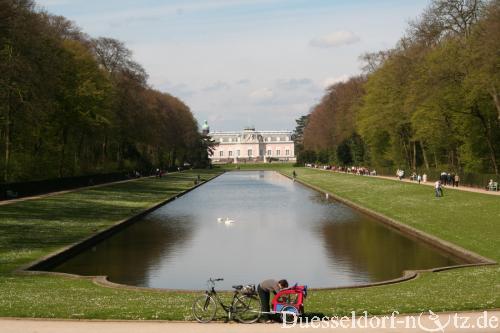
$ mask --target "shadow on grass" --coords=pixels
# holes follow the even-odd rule
[[[161,201],[169,198],[193,186],[197,175],[196,171],[177,174],[172,174],[160,179],[152,178],[94,188],[33,200],[23,201],[6,205],[0,207],[0,250],[3,254],[6,262],[14,261],[19,262],[21,257],[26,256],[26,261],[32,260],[31,256],[22,254],[37,251],[51,251],[55,248],[69,245],[109,226],[114,223],[136,214]],[[205,177],[216,172],[204,172]]]

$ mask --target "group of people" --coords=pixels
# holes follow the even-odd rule
[[[359,175],[368,175],[375,176],[377,175],[376,170],[373,169],[372,171],[365,167],[359,167],[354,166],[345,168],[339,167],[336,168],[338,169],[337,171],[349,173]]]
[[[426,183],[427,181],[427,174],[424,173],[423,175],[418,174],[415,172],[414,171],[410,177],[411,182],[412,181],[416,181],[420,184],[422,182]]]
[[[167,172],[162,170],[159,168],[157,168],[154,173],[156,178],[160,178],[161,179],[165,172],[166,174]]]
[[[447,172],[449,173],[442,171],[444,172],[441,172],[439,180],[440,180],[442,185],[447,186],[445,185],[450,185],[454,187],[458,187],[459,186],[460,178],[458,174],[451,173]]]
[[[446,186],[450,185],[454,187],[459,187],[460,177],[458,174],[445,172],[443,171],[439,177],[440,186]],[[419,173],[413,172],[409,178],[411,181],[415,181],[419,183],[423,182],[426,183],[428,179],[426,172],[422,175]],[[401,169],[396,170],[396,175],[400,181],[405,177],[405,171]]]
[[[363,175],[377,176],[377,172],[373,169],[371,172],[367,167],[351,166],[342,166],[310,164],[310,163],[304,165],[307,167],[346,173],[350,174]],[[436,197],[443,197],[443,187],[446,186],[458,187],[461,180],[458,173],[442,171],[439,175],[439,179],[434,184]],[[418,182],[418,184],[422,183],[427,183],[428,177],[426,173],[421,174],[413,171],[409,178],[412,181]],[[499,182],[494,182],[492,178],[487,185],[485,190],[492,191],[499,191]],[[406,175],[404,169],[397,169],[396,174],[399,180],[404,179]],[[297,177],[295,173],[294,178]]]
[[[422,176],[420,173],[413,172],[410,176],[409,178],[411,181],[415,181],[419,183],[419,184],[422,182],[426,183],[428,178],[427,174],[424,173]],[[400,181],[401,180],[404,178],[405,178],[405,171],[402,169],[397,169],[396,174],[396,175]]]
[[[325,165],[309,164],[305,164],[306,167],[323,169],[324,170],[329,170],[337,172],[341,172],[350,174],[361,175],[365,175],[376,176],[377,174],[376,170],[374,168],[371,172],[368,168],[360,166],[345,166]]]
[[[148,172],[145,173],[146,176],[150,175],[152,176],[153,175],[157,178],[162,178],[163,175],[168,173],[165,171],[159,168],[155,168],[157,169],[152,169]],[[140,178],[143,176],[139,171],[134,169],[130,174],[129,177],[134,178]]]

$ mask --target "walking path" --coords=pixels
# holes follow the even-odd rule
[[[500,196],[500,191],[488,191],[484,189],[464,186],[454,187],[447,185],[449,186],[444,186],[442,187],[446,189],[457,190],[486,194]],[[400,180],[396,177],[382,176],[375,176],[375,177],[397,181],[399,181]],[[434,186],[434,182],[433,181],[429,181],[425,183],[421,181],[420,185],[423,185]],[[405,178],[400,181],[411,183],[418,184],[418,182],[409,180]]]
[[[316,322],[314,327],[309,322],[309,327],[299,327],[283,328],[281,324],[252,324],[248,325],[232,323],[225,324],[221,323],[200,324],[191,322],[139,321],[93,321],[53,320],[29,319],[0,319],[0,332],[5,333],[98,333],[102,332],[111,333],[176,333],[180,332],[193,333],[203,332],[212,333],[244,333],[295,332],[312,332],[316,331],[366,333],[425,332],[459,333],[492,332],[500,332],[500,310],[484,312],[448,313],[441,313],[431,316],[427,313],[421,316],[394,316],[392,325],[390,316],[385,321],[385,328],[382,324],[383,317],[368,317],[366,321],[364,317],[356,318],[353,326],[352,318],[329,323],[327,328],[325,323]]]
[[[43,198],[61,194],[79,191],[92,188],[96,188],[114,184],[124,183],[139,180],[137,179],[151,178],[156,176],[147,176],[149,177],[134,178],[121,181],[111,182],[90,186],[80,187],[72,189],[48,193],[39,195],[31,196],[24,197],[17,199],[6,200],[0,201],[0,206],[18,202],[31,200]],[[456,187],[444,186],[444,188],[448,189],[465,191],[470,192],[480,193],[500,196],[500,191],[487,191],[483,189],[463,186]],[[399,181],[398,177],[380,176],[369,176],[378,178],[391,180],[395,181]],[[434,186],[434,182],[427,182],[425,183],[421,182],[422,185]],[[400,181],[411,183],[417,183],[408,179],[403,179]],[[317,170],[340,173],[345,173],[336,171],[326,170],[318,168]]]

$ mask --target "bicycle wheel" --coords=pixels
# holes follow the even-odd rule
[[[288,324],[295,324],[299,315],[299,311],[293,306],[286,306],[282,308],[281,313],[281,318],[282,322]]]
[[[234,306],[234,311],[235,319],[242,323],[248,324],[256,322],[260,318],[261,314],[261,303],[259,297],[252,295],[244,295],[242,296],[238,296],[235,301]]]
[[[217,306],[216,302],[211,296],[207,295],[202,295],[195,300],[192,307],[192,311],[193,315],[198,322],[202,323],[206,323],[214,319],[216,314]]]

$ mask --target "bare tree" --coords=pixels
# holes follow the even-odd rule
[[[147,79],[147,74],[143,67],[132,59],[132,51],[127,48],[123,42],[112,38],[100,37],[91,41],[92,48],[100,65],[114,77],[117,73],[128,74],[128,76],[132,76],[139,81],[145,83]]]
[[[483,0],[433,0],[429,7],[424,12],[420,18],[414,21],[410,22],[410,27],[408,33],[411,38],[416,41],[424,42],[428,45],[437,43],[443,38],[450,35],[470,36],[472,25],[478,21],[482,9],[487,3]]]
[[[69,20],[62,16],[47,14],[49,13],[42,12],[41,14],[56,35],[60,38],[64,40],[70,39],[79,41],[85,44],[89,39],[87,35],[83,33],[79,27],[72,21]]]
[[[390,55],[390,51],[380,51],[376,52],[367,52],[359,56],[359,60],[363,63],[362,68],[363,73],[370,74],[374,72],[381,67]]]

